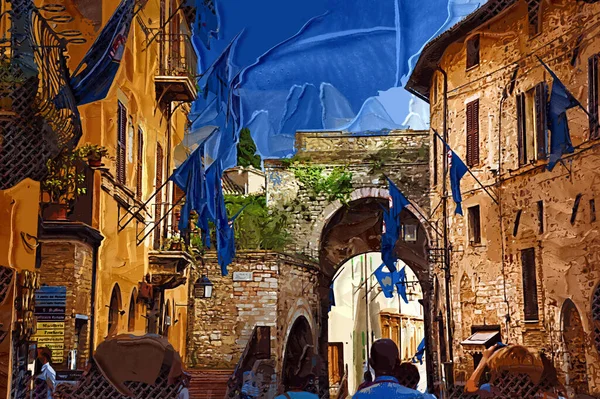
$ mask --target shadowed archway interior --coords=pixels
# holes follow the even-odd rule
[[[369,252],[380,252],[380,247],[383,217],[383,210],[388,208],[388,201],[384,198],[368,197],[349,202],[334,213],[324,227],[321,236],[319,251],[319,264],[325,280],[321,283],[321,287],[329,287],[338,268],[351,258]],[[437,364],[437,356],[433,355],[439,346],[438,337],[443,338],[443,334],[437,334],[437,327],[431,322],[435,319],[431,313],[433,293],[433,278],[428,257],[429,249],[429,241],[427,233],[420,220],[406,207],[401,213],[401,222],[403,226],[414,226],[416,231],[416,237],[405,241],[402,237],[398,240],[395,250],[398,258],[405,262],[415,273],[423,291],[423,299],[422,303],[425,329],[425,344],[428,349],[426,355],[428,388],[433,389],[433,382],[439,368]],[[322,304],[321,333],[319,340],[319,353],[322,359],[327,359],[327,345],[328,339],[327,324],[329,301],[324,299]]]
[[[285,351],[282,372],[282,378],[283,384],[287,391],[290,387],[290,381],[293,376],[300,371],[305,362],[310,360],[314,354],[313,335],[308,320],[303,316],[299,316],[294,322],[288,336]]]

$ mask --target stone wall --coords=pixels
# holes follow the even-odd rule
[[[67,368],[67,360],[70,349],[78,348],[77,369],[84,369],[89,358],[91,306],[92,275],[94,248],[83,240],[67,239],[42,239],[40,250],[40,285],[57,286],[65,286],[67,290],[67,299],[65,316],[64,345],[64,355],[62,363],[55,362],[55,366],[58,370]],[[76,323],[81,323],[79,337],[76,336]]]
[[[429,163],[428,159],[429,143],[427,131],[407,131],[393,131],[386,134],[352,135],[341,132],[297,132],[296,137],[297,158],[311,165],[322,166],[327,174],[335,167],[345,165],[352,174],[352,183],[355,190],[380,188],[388,189],[384,174],[390,177],[411,202],[423,209],[429,209],[428,190]],[[293,173],[283,161],[265,161],[265,168],[267,176],[267,194],[269,204],[291,213],[291,230],[294,240],[294,249],[317,257],[320,233],[327,219],[326,210],[330,208],[339,209],[343,204],[339,201],[330,202],[323,196],[315,196],[299,184]]]
[[[459,379],[468,377],[473,367],[472,359],[459,343],[469,336],[473,325],[500,325],[504,342],[517,343],[549,353],[563,377],[573,372],[563,332],[563,303],[572,300],[581,316],[590,393],[600,394],[600,355],[594,341],[593,321],[599,317],[592,314],[592,298],[600,277],[600,237],[595,215],[595,199],[600,193],[596,185],[599,154],[596,140],[589,140],[588,118],[581,109],[570,110],[567,114],[572,140],[577,149],[574,155],[567,158],[565,166],[558,165],[551,171],[546,171],[547,159],[535,160],[519,165],[518,153],[516,95],[527,92],[542,81],[552,86],[551,78],[534,55],[542,57],[583,105],[587,105],[588,59],[600,51],[599,29],[600,5],[563,1],[543,4],[540,15],[542,34],[529,38],[526,2],[519,2],[499,18],[473,31],[480,34],[480,64],[474,68],[466,69],[466,47],[462,37],[448,47],[439,65],[448,73],[448,125],[450,146],[464,160],[466,156],[466,103],[479,99],[479,139],[480,163],[470,168],[483,185],[487,185],[499,204],[494,202],[471,176],[462,179],[463,209],[478,205],[481,213],[481,243],[472,243],[467,217],[453,215],[454,204],[448,204],[450,241],[452,246],[452,309],[454,317],[454,358]],[[534,247],[539,315],[538,321],[525,320],[523,274],[521,250]],[[443,125],[442,75],[437,71],[431,83],[438,88],[431,91],[432,127],[440,131]],[[439,203],[442,195],[441,173],[442,151],[438,151],[438,185],[432,185],[432,207]],[[442,212],[440,207],[433,217],[441,224]],[[514,91],[507,91],[515,75]],[[503,101],[503,93],[511,93]],[[513,76],[517,64],[520,70]],[[579,194],[579,206],[575,206]]]
[[[188,339],[186,363],[188,367],[212,369],[234,369],[251,338],[254,326],[269,326],[271,335],[271,359],[275,362],[277,376],[281,374],[286,336],[294,321],[300,315],[307,315],[309,322],[314,323],[319,297],[317,281],[319,273],[316,265],[278,253],[263,251],[244,251],[237,254],[235,260],[228,268],[228,276],[222,276],[214,253],[208,253],[205,257],[206,267],[204,271],[199,268],[193,273],[192,282],[208,271],[208,276],[214,285],[212,299],[192,299],[193,308],[188,317]],[[233,281],[235,272],[245,272],[252,273],[251,281]],[[316,339],[319,329],[317,325],[311,324]],[[281,382],[277,380],[272,382],[276,386]]]

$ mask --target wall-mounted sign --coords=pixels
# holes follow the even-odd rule
[[[253,281],[253,273],[251,272],[234,272],[233,275],[233,280],[234,282],[239,281]]]
[[[48,347],[52,352],[52,361],[58,363],[62,363],[64,359],[64,346],[66,301],[67,291],[65,286],[42,286],[35,292],[35,316],[37,320],[37,333],[31,338],[37,341],[37,348]]]

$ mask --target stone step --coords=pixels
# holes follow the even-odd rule
[[[187,371],[192,377],[189,390],[191,399],[224,399],[227,392],[227,383],[234,370],[232,369],[188,369]]]

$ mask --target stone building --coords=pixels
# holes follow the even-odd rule
[[[86,194],[79,197],[67,220],[57,220],[43,210],[40,224],[37,266],[42,284],[66,290],[64,323],[48,331],[64,330],[56,335],[64,338],[44,338],[44,329],[37,333],[38,345],[53,348],[53,362],[58,370],[75,367],[82,371],[96,346],[108,336],[125,333],[137,334],[156,333],[165,336],[183,356],[186,351],[188,280],[192,259],[182,248],[178,239],[172,239],[176,216],[165,216],[178,198],[171,183],[165,184],[175,167],[174,149],[183,140],[190,104],[196,97],[195,79],[197,60],[191,41],[192,10],[179,7],[179,1],[146,1],[133,19],[117,74],[105,98],[79,107],[83,133],[79,145],[90,143],[107,147],[108,153],[100,166],[84,166]],[[79,44],[70,44],[68,66],[73,72],[116,8],[119,0],[87,1],[61,1],[64,12],[74,17],[61,24],[61,29],[79,33]],[[42,210],[49,208],[45,194],[42,198]],[[38,7],[52,2],[39,0]]]
[[[599,237],[595,207],[598,152],[598,70],[600,5],[595,1],[490,0],[471,15],[426,46],[407,85],[407,89],[431,104],[431,128],[447,136],[449,146],[464,160],[481,184],[468,174],[461,182],[464,216],[454,214],[455,206],[450,196],[447,204],[451,283],[451,332],[455,378],[464,381],[471,373],[479,355],[460,343],[478,331],[496,332],[504,342],[515,343],[546,352],[557,368],[570,393],[600,393],[600,338]],[[547,171],[552,133],[548,130],[546,105],[555,82],[539,61],[538,57],[552,69],[568,89],[591,114],[591,118],[579,107],[568,110],[567,118],[575,151],[563,157],[563,162]],[[444,187],[443,167],[446,151],[431,133],[431,205],[434,221],[442,227]],[[444,362],[450,353],[440,353]]]

